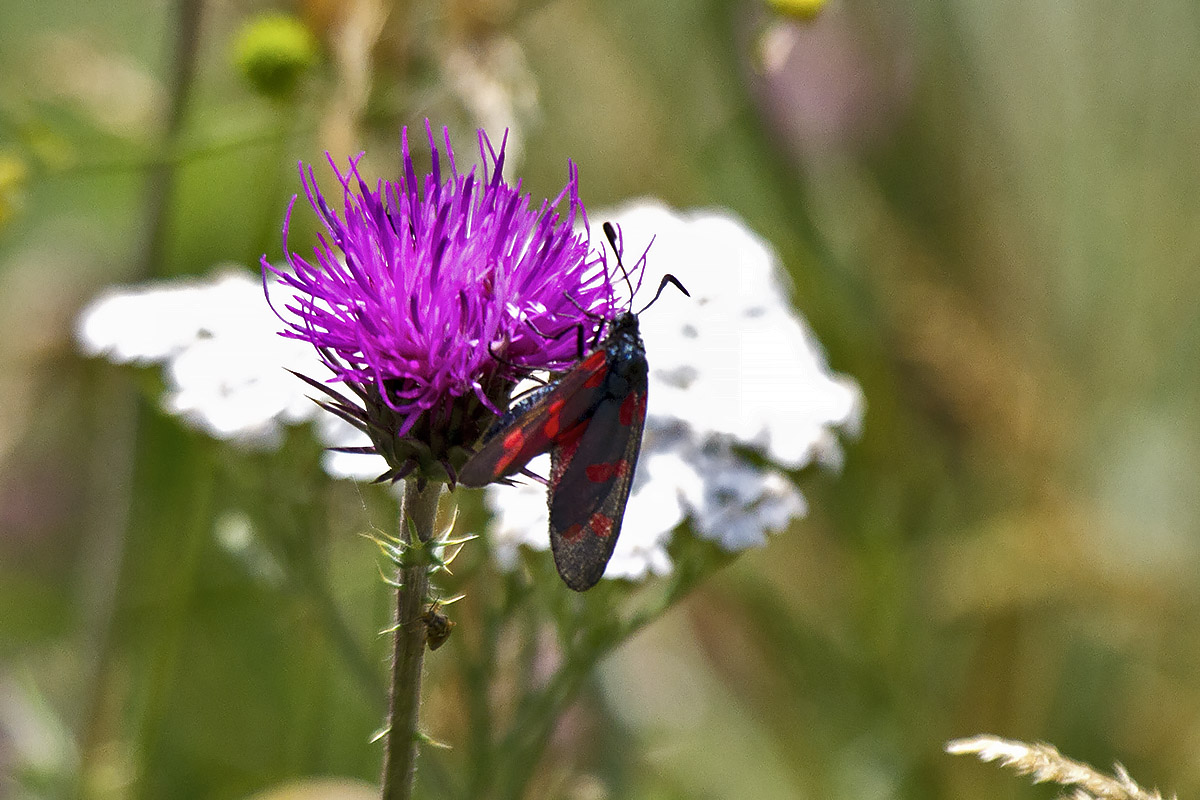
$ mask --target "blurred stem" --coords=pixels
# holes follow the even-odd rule
[[[175,24],[168,29],[175,31],[171,53],[172,60],[168,110],[163,138],[168,151],[172,151],[179,137],[196,68],[202,0],[179,0]],[[174,184],[175,166],[172,159],[157,161],[148,177],[145,202],[145,236],[139,261],[139,275],[146,277],[156,274],[161,260],[166,227],[168,201]]]
[[[307,548],[293,564],[297,578],[294,588],[314,610],[335,651],[341,656],[353,677],[372,700],[384,701],[388,696],[388,691],[377,669],[378,663],[373,663],[364,651],[338,607],[326,575],[312,550]]]
[[[501,653],[500,642],[510,639],[516,613],[523,607],[527,609],[532,585],[508,572],[504,577],[499,603],[482,603],[482,619],[478,627],[480,645],[476,652],[458,661],[467,695],[468,731],[468,749],[464,761],[469,767],[464,797],[487,797],[488,787],[496,784],[496,759],[504,754],[498,750],[493,735],[496,722],[490,703]],[[522,652],[519,673],[523,684],[535,680],[534,660],[537,650],[535,637],[527,635]],[[537,616],[527,611],[528,623],[527,630],[537,630]],[[495,597],[496,592],[488,593],[488,599]]]
[[[675,572],[668,586],[655,601],[649,603],[619,626],[616,637],[618,643],[630,638],[644,627],[664,614],[703,580],[725,565],[729,560],[715,563],[708,559],[677,559]]]
[[[137,657],[147,674],[133,683],[142,685],[139,699],[130,705],[136,709],[133,738],[139,754],[138,783],[129,796],[138,797],[160,796],[169,779],[169,761],[160,754],[169,748],[168,728],[172,711],[173,689],[179,681],[186,681],[187,662],[186,641],[194,623],[192,612],[196,597],[198,574],[214,516],[217,445],[210,441],[200,441],[186,473],[182,470],[167,477],[166,484],[138,486],[147,495],[164,499],[139,526],[144,526],[141,557],[153,572],[141,590],[156,599],[153,627],[146,632],[141,645],[148,651]],[[170,445],[165,439],[158,439],[152,459],[157,460]]]
[[[510,732],[500,746],[496,764],[504,766],[496,782],[496,797],[516,800],[524,795],[524,790],[559,719],[578,696],[586,679],[601,660],[643,627],[659,617],[674,605],[712,571],[694,563],[681,562],[672,581],[658,598],[627,619],[614,622],[598,621],[591,614],[583,624],[592,626],[585,630],[577,646],[568,651],[562,665],[541,691],[528,697],[517,715]]]
[[[141,428],[141,414],[134,392],[127,384],[102,405],[107,411],[102,434],[111,447],[96,448],[106,456],[105,466],[95,472],[94,485],[99,486],[94,537],[85,540],[91,548],[85,561],[90,566],[82,583],[87,620],[84,626],[91,640],[85,651],[92,654],[87,669],[91,694],[85,703],[80,732],[80,762],[70,796],[85,796],[91,771],[95,766],[104,734],[103,699],[114,657],[114,636],[118,599],[129,566],[126,562],[133,491],[135,453]],[[168,27],[177,33],[171,42],[172,76],[165,139],[173,144],[180,128],[195,68],[201,0],[180,0],[177,23]],[[170,164],[157,164],[148,179],[144,221],[145,238],[139,258],[139,276],[146,277],[157,272],[171,173]]]
[[[429,575],[432,564],[428,544],[433,540],[438,501],[442,488],[442,483],[428,483],[424,489],[418,488],[417,479],[408,479],[400,514],[401,526],[399,537],[405,544],[405,560],[397,574],[397,608],[395,618],[392,676],[382,784],[382,800],[408,800],[412,794],[417,748],[417,727],[420,698],[421,673],[427,633],[424,625],[418,623],[429,593]]]
[[[135,475],[134,463],[139,423],[139,413],[136,398],[127,382],[118,382],[114,376],[107,375],[96,382],[98,402],[92,405],[91,412],[103,409],[104,420],[90,420],[86,430],[95,431],[96,445],[88,449],[94,456],[89,467],[89,516],[93,520],[92,535],[81,539],[84,569],[79,580],[78,606],[81,612],[82,652],[88,654],[83,685],[87,687],[79,735],[80,764],[75,776],[76,784],[68,796],[81,797],[85,795],[83,778],[94,768],[104,736],[104,699],[114,656],[114,629],[123,574],[127,571],[126,550]]]
[[[501,744],[496,762],[498,772],[496,798],[522,798],[526,786],[539,761],[557,721],[578,695],[584,681],[601,657],[611,650],[611,643],[601,634],[589,637],[589,642],[567,657],[545,687],[525,704],[517,715],[509,734]]]
[[[260,217],[256,227],[254,245],[248,259],[248,263],[254,264],[262,254],[281,246],[282,234],[280,207],[286,205],[286,198],[284,174],[278,166],[284,162],[291,146],[297,139],[302,130],[300,122],[307,116],[299,112],[299,103],[295,100],[277,105],[274,109],[276,116],[276,135],[269,141],[272,146],[269,156],[264,162],[269,165]]]

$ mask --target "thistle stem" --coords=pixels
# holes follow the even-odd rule
[[[421,491],[414,480],[410,479],[406,485],[400,516],[401,526],[400,538],[410,546],[406,552],[414,558],[397,572],[397,602],[388,722],[382,780],[382,800],[407,800],[412,796],[417,750],[417,731],[421,676],[426,637],[425,627],[418,622],[429,592],[429,574],[432,563],[424,546],[433,539],[437,507],[443,484],[431,482]]]

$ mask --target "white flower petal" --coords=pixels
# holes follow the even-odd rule
[[[329,374],[309,343],[278,336],[279,322],[264,299],[262,279],[246,271],[225,268],[208,279],[166,281],[106,291],[83,310],[77,324],[77,338],[84,353],[105,356],[116,363],[163,364],[166,388],[162,407],[212,436],[254,449],[271,449],[282,441],[283,425],[309,421],[321,412],[307,395],[313,391],[284,368],[290,368],[319,380]],[[274,304],[280,308],[292,298],[288,288],[272,282],[269,287]]]

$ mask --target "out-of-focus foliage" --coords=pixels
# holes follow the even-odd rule
[[[246,88],[230,58],[232,39],[259,4],[0,2],[0,152],[23,170],[0,221],[0,744],[0,794],[16,797],[248,797],[319,775],[345,778],[319,796],[356,796],[377,776],[379,751],[367,741],[379,724],[390,601],[366,533],[394,526],[388,494],[320,478],[315,447],[300,431],[275,455],[234,454],[162,417],[154,407],[156,377],[79,359],[70,340],[74,312],[103,285],[279,256],[282,214],[297,186],[295,162],[367,150],[363,174],[386,174],[398,164],[397,129],[429,117],[468,137],[478,124],[513,126],[526,187],[540,198],[562,186],[568,156],[578,162],[591,208],[650,193],[676,206],[729,207],[776,245],[795,280],[794,296],[838,368],[862,382],[869,412],[841,476],[803,475],[810,519],[734,563],[605,661],[530,771],[528,796],[926,798],[1045,796],[986,767],[942,754],[946,739],[981,732],[1048,742],[1090,764],[1122,761],[1140,781],[1189,796],[1200,793],[1200,454],[1199,181],[1200,8],[1188,0],[1130,4],[840,0],[806,23],[780,19],[763,2],[605,0],[304,3],[292,9],[320,41],[325,61],[287,102],[267,102]],[[422,767],[428,797],[462,777],[437,765],[480,771],[514,767],[472,763],[471,658],[487,636],[509,681],[491,687],[498,703],[538,676],[538,647],[503,635],[524,621],[484,619],[479,611],[493,573],[449,609],[456,633],[426,664],[425,728],[456,749]],[[297,216],[294,247],[308,234]],[[461,558],[484,560],[474,542]]]

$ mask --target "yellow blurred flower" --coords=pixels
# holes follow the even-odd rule
[[[244,26],[238,36],[234,48],[236,66],[247,81],[260,93],[273,98],[285,98],[294,91],[302,75],[316,63],[319,53],[317,39],[299,18],[280,13],[267,13],[253,19]]]
[[[767,0],[767,4],[777,13],[791,17],[806,20],[815,18],[827,3],[827,0]]]
[[[23,203],[24,197],[24,191],[28,177],[28,168],[24,160],[15,154],[10,152],[0,151],[0,228],[4,227],[15,214]]]

